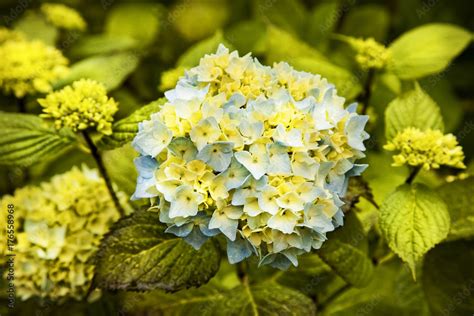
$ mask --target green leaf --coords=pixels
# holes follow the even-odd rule
[[[318,74],[327,79],[330,83],[334,84],[338,92],[338,94],[348,99],[352,99],[362,91],[362,87],[358,78],[350,72],[343,68],[333,64],[329,61],[310,57],[297,57],[289,60],[290,64],[296,69]]]
[[[282,315],[316,315],[316,308],[313,302],[307,297],[299,292],[282,286],[272,282],[249,286],[245,284],[226,293],[225,297],[218,301],[212,308],[213,315],[233,316],[234,315]]]
[[[184,53],[180,57],[177,62],[177,66],[192,67],[197,66],[201,58],[206,54],[215,53],[220,43],[231,49],[231,45],[226,42],[221,31],[218,31],[211,37],[203,40],[197,43],[192,46]]]
[[[161,98],[146,105],[137,110],[127,117],[114,123],[112,127],[112,135],[102,137],[98,145],[103,149],[111,149],[119,147],[127,143],[132,141],[138,131],[138,123],[139,123],[150,118],[151,114],[158,112],[163,104],[166,102],[166,98]]]
[[[415,28],[404,34],[392,43],[389,48],[391,55],[391,61],[389,65],[389,69],[396,73],[401,79],[414,79],[439,72],[446,68],[456,56],[462,52],[472,39],[471,33],[459,27],[448,24],[434,23]]]
[[[199,286],[208,282],[218,271],[221,257],[218,246],[213,240],[207,241],[198,252],[180,238],[165,232],[166,226],[159,221],[159,216],[156,212],[139,211],[134,213],[131,217],[125,218],[116,223],[109,234],[104,238],[97,256],[96,275],[96,283],[99,287],[114,290],[120,289],[133,290],[149,290],[158,288],[173,292],[194,286]]]
[[[271,25],[267,30],[265,46],[266,63],[270,65],[276,62],[284,61],[293,62],[293,59],[300,57],[307,57],[319,62],[320,61],[327,61],[327,59],[324,55],[295,36],[294,35],[276,27]]]
[[[371,37],[380,42],[383,42],[387,34],[390,23],[390,16],[385,6],[370,4],[366,5],[358,6],[350,10],[344,19],[340,32],[349,36],[367,38]],[[370,20],[370,23],[366,22]]]
[[[57,29],[51,24],[47,22],[45,18],[40,14],[32,11],[28,11],[21,18],[14,26],[14,29],[21,32],[26,35],[26,38],[30,40],[39,40],[50,46],[55,46],[56,40],[58,39],[59,33]]]
[[[57,131],[53,127],[48,127],[42,119],[35,115],[25,114],[17,114],[0,112],[0,164],[11,166],[19,166],[26,167],[38,162],[43,161],[56,155],[69,148],[76,140],[75,135],[70,131],[65,129]]]
[[[107,34],[123,36],[133,38],[139,41],[142,45],[146,45],[152,42],[157,36],[160,24],[159,18],[161,13],[161,6],[159,5],[148,3],[130,3],[126,4],[121,4],[114,6],[107,17],[105,24],[105,31]]]
[[[191,289],[169,294],[157,290],[142,294],[130,293],[125,296],[124,305],[126,311],[135,312],[145,312],[149,314],[183,316],[192,314],[197,315],[229,316],[238,315],[315,315],[315,305],[309,298],[299,292],[272,282],[268,282],[255,285],[244,284],[230,290],[226,290],[214,284],[208,284],[197,289]]]
[[[217,301],[223,298],[225,294],[223,289],[210,283],[196,289],[192,288],[174,293],[167,293],[162,290],[155,290],[143,293],[128,292],[124,295],[122,307],[126,313],[170,316],[205,315],[212,315],[213,305]]]
[[[377,316],[381,315],[388,316],[407,316],[416,315],[423,316],[428,315],[428,307],[421,286],[412,279],[408,270],[397,259],[380,265],[375,270],[373,279],[368,286],[361,289],[357,289],[353,288],[343,293],[334,300],[330,302],[324,310],[324,315],[339,316],[354,315]]]
[[[382,205],[380,211],[380,229],[389,246],[403,261],[407,262],[415,278],[415,267],[425,254],[430,249],[447,237],[450,225],[450,219],[448,210],[444,201],[433,191],[422,184],[416,183],[411,185],[405,184],[397,188],[395,192],[388,196]]]
[[[266,34],[266,25],[262,21],[256,20],[247,20],[235,24],[225,31],[225,37],[239,52],[239,54],[243,55],[248,53],[252,53],[254,55],[260,53],[262,49],[260,45],[264,39]]]
[[[423,288],[432,313],[434,315],[451,315],[456,316],[471,315],[474,310],[474,297],[473,293],[474,285],[474,241],[456,241],[454,242],[444,243],[429,252],[426,256],[423,267],[422,282]]]
[[[110,34],[99,34],[80,38],[72,47],[69,53],[75,57],[86,57],[94,55],[115,53],[117,52],[129,50],[138,46],[138,41],[130,37],[120,35]]]
[[[469,177],[469,178],[442,185],[436,191],[446,203],[451,217],[451,226],[448,239],[451,240],[474,237],[474,177]]]
[[[132,195],[136,187],[137,172],[133,160],[137,155],[137,153],[129,143],[124,146],[110,150],[104,152],[102,158],[112,181],[121,189],[119,190],[129,195]]]
[[[414,89],[407,92],[390,102],[385,112],[385,131],[387,139],[393,138],[397,133],[402,131],[408,127],[415,127],[421,130],[431,129],[444,131],[444,127],[443,120],[439,108],[429,95],[424,92],[418,84],[416,84]]]
[[[120,86],[130,74],[134,71],[138,64],[139,60],[139,55],[135,53],[125,53],[125,52],[112,55],[101,55],[87,58],[75,63],[71,68],[67,76],[55,83],[55,88],[62,87],[82,78],[89,78],[103,83],[108,91],[112,90]]]
[[[373,272],[373,265],[367,254],[368,250],[368,246],[367,237],[361,224],[353,212],[346,214],[344,227],[338,228],[335,232],[327,234],[328,239],[317,253],[325,263],[331,267],[336,273],[348,283],[357,287],[362,287],[366,285],[370,282]]]
[[[260,17],[264,21],[270,22],[286,31],[298,34],[303,34],[307,19],[306,9],[300,0],[280,0],[276,1],[272,0],[257,0],[253,2],[252,0],[254,16]]]
[[[334,31],[337,25],[339,11],[340,7],[338,1],[332,2],[324,2],[314,7],[309,18],[308,24],[308,28],[305,34],[304,38],[311,44],[320,50],[325,51],[328,47],[328,38],[330,34]]]

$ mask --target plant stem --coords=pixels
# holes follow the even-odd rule
[[[405,182],[407,184],[411,184],[414,180],[417,175],[421,169],[422,168],[418,166],[413,168],[412,169],[408,177]]]
[[[113,188],[112,183],[109,176],[107,172],[101,156],[97,148],[89,135],[86,131],[83,131],[82,134],[85,140],[96,163],[100,173],[105,182],[110,195],[116,208],[122,217],[125,215],[124,211]]]
[[[371,88],[374,77],[375,71],[371,68],[368,72],[364,87],[364,91],[363,92],[358,99],[359,102],[362,103],[363,108],[362,106],[361,114],[366,114],[371,95]]]

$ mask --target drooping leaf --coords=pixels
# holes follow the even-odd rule
[[[389,246],[403,261],[407,262],[415,278],[415,266],[420,261],[427,251],[447,237],[450,226],[450,219],[448,210],[445,202],[441,199],[437,193],[422,184],[416,183],[411,185],[405,184],[397,188],[395,192],[388,196],[382,205],[380,211],[380,229]]]
[[[138,53],[125,52],[111,55],[102,55],[90,57],[73,64],[67,76],[55,83],[55,88],[62,87],[82,78],[89,78],[103,83],[108,91],[112,90],[120,86],[129,75],[134,71],[138,64],[140,57]]]
[[[133,290],[149,290],[158,288],[173,292],[186,288],[197,286],[207,283],[218,271],[220,262],[220,253],[217,245],[213,240],[209,240],[197,251],[180,238],[165,232],[166,226],[159,221],[159,215],[153,212],[143,211],[137,211],[132,216],[123,219],[116,223],[109,234],[104,238],[97,256],[96,275],[96,283],[99,287],[114,290],[120,289]]]
[[[433,316],[434,315],[451,315],[456,316],[471,315],[474,310],[474,297],[473,293],[474,283],[474,241],[453,241],[455,242],[444,243],[436,247],[427,254],[423,266],[422,285]]]
[[[353,212],[349,212],[345,218],[345,223],[343,227],[336,229],[336,231],[327,235],[328,239],[317,253],[325,263],[331,267],[336,273],[348,283],[357,287],[362,287],[368,284],[372,278],[373,270],[373,265],[367,254],[368,246],[367,237],[361,224]]]
[[[402,79],[415,79],[442,71],[445,68],[451,63],[452,59],[459,55],[472,40],[472,35],[467,31],[454,25],[438,23],[434,23],[421,26],[411,30],[401,36],[392,43],[389,48],[391,55],[391,61],[388,67]]]
[[[469,177],[469,178],[442,185],[436,191],[446,203],[451,217],[451,226],[448,238],[450,240],[465,238],[470,238],[474,237],[474,177]]]
[[[108,15],[105,24],[105,32],[108,34],[129,37],[138,40],[141,45],[146,45],[152,42],[156,37],[158,33],[160,25],[159,19],[161,12],[161,8],[159,5],[150,3],[127,3],[114,6]]]
[[[443,131],[444,127],[443,120],[439,108],[429,95],[424,92],[418,84],[416,84],[414,89],[407,92],[390,102],[385,112],[385,132],[387,139],[393,138],[397,133],[402,131],[408,127],[415,127],[422,130],[431,129],[437,129]]]
[[[57,131],[53,127],[48,127],[42,119],[35,115],[25,114],[17,114],[0,112],[0,165],[17,166],[27,167],[37,162],[45,160],[61,153],[72,145],[76,140],[74,134],[70,131],[65,129]]]
[[[382,264],[375,269],[372,281],[365,287],[361,289],[352,288],[339,296],[333,301],[328,304],[324,311],[323,315],[339,316],[350,315],[356,315],[377,316],[382,315],[393,316],[428,315],[428,307],[421,286],[412,279],[408,270],[397,259],[392,261]]]
[[[123,145],[133,140],[133,139],[138,131],[138,123],[150,118],[151,114],[158,112],[163,104],[166,102],[166,98],[161,98],[161,99],[154,101],[149,104],[142,107],[134,112],[129,116],[123,119],[118,121],[113,124],[112,129],[113,133],[109,136],[105,136],[99,141],[99,146],[104,149],[112,149]]]

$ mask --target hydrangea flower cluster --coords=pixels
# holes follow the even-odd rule
[[[112,127],[113,115],[118,111],[118,105],[113,98],[108,98],[104,85],[96,81],[88,79],[83,79],[73,82],[71,86],[67,86],[61,90],[48,94],[45,98],[37,100],[43,108],[43,112],[42,117],[53,119],[57,129],[64,127],[68,127],[75,131],[82,130],[92,127],[96,127],[98,132],[107,135],[112,134]]]
[[[83,31],[86,29],[87,25],[85,21],[81,15],[75,10],[65,5],[56,3],[46,3],[42,4],[40,9],[46,18],[48,22],[56,27],[61,28],[68,30],[76,30]]]
[[[356,104],[344,108],[344,98],[338,96],[334,87],[318,75],[296,71],[286,63],[277,63],[273,67],[263,66],[249,54],[242,57],[221,45],[215,54],[203,56],[198,66],[187,71],[174,89],[166,92],[167,103],[148,120],[141,122],[132,146],[142,155],[134,160],[139,173],[134,199],[159,197],[159,204],[153,207],[159,210],[160,220],[169,226],[166,231],[182,237],[197,249],[211,236],[222,234],[226,237],[228,257],[231,263],[239,262],[254,253],[261,258],[261,263],[284,269],[291,264],[297,265],[297,255],[320,247],[326,238],[326,233],[343,224],[342,200],[350,176],[358,175],[367,167],[354,162],[365,155],[363,141],[369,137],[363,129],[369,117],[356,114]]]
[[[53,47],[48,46],[40,41],[26,41],[20,36],[13,33],[6,33],[2,30],[3,43],[0,43],[0,88],[7,93],[14,93],[16,97],[21,98],[28,94],[45,93],[51,91],[53,82],[66,74],[68,70],[67,66],[68,60],[64,57],[60,51]]]
[[[108,230],[110,225],[117,220],[120,216],[111,199],[105,184],[96,171],[85,168],[81,169],[76,167],[63,174],[54,176],[50,181],[37,186],[29,186],[16,190],[13,196],[7,195],[0,200],[0,204],[3,209],[7,209],[8,204],[15,204],[16,237],[18,242],[15,246],[15,284],[17,296],[24,300],[33,297],[42,297],[57,301],[68,298],[83,299],[89,288],[93,277],[94,266],[91,260],[97,250],[102,237]],[[120,198],[123,205],[127,205],[127,196],[121,192]],[[6,251],[2,243],[2,254]],[[1,235],[6,234],[3,229]]]
[[[360,38],[357,39],[353,38],[349,38],[349,43],[355,50],[357,54],[355,58],[360,67],[366,70],[374,68],[375,69],[381,69],[385,67],[389,59],[389,52],[384,45],[378,43],[375,39],[371,38],[364,39]]]
[[[396,151],[400,152],[392,157],[394,161],[393,166],[401,166],[406,164],[412,166],[421,166],[426,170],[439,168],[442,165],[458,168],[466,168],[463,162],[464,158],[464,154],[461,146],[459,146],[455,136],[451,134],[444,135],[440,130],[431,130],[421,131],[420,129],[409,127],[400,132],[384,146],[384,149],[391,151]]]

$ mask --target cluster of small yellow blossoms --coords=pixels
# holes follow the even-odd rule
[[[40,297],[58,301],[69,298],[80,299],[84,298],[90,286],[93,275],[94,267],[91,261],[98,248],[101,238],[108,230],[111,224],[117,220],[120,216],[111,199],[104,182],[95,170],[74,168],[63,174],[54,176],[49,182],[45,182],[37,186],[30,186],[15,190],[14,196],[6,195],[0,201],[0,206],[6,210],[9,203],[15,206],[15,216],[17,244],[14,249],[15,257],[15,284],[17,296],[24,300],[33,297]],[[128,209],[126,194],[119,193],[120,200]],[[2,244],[2,253],[8,252]],[[5,232],[3,229],[0,235],[4,237]]]
[[[355,59],[362,69],[380,69],[385,67],[389,59],[389,52],[386,47],[378,42],[372,38],[362,39],[354,39],[350,38],[349,43],[357,52]]]
[[[113,115],[118,111],[118,105],[113,98],[108,98],[106,89],[102,83],[88,79],[82,79],[72,83],[72,85],[66,87],[61,90],[48,94],[45,98],[37,100],[43,108],[43,112],[42,117],[53,119],[57,129],[68,127],[75,131],[84,130],[91,127],[96,127],[98,132],[107,135],[112,134],[112,127]]]
[[[20,34],[3,29],[0,29],[0,88],[7,93],[14,93],[16,97],[21,98],[28,94],[45,93],[51,91],[53,82],[66,74],[68,70],[67,66],[68,60],[64,57],[60,51],[53,47],[48,46],[40,41],[27,41]]]
[[[430,130],[422,131],[417,128],[407,128],[399,133],[383,147],[389,151],[399,151],[399,154],[393,156],[394,161],[393,166],[401,166],[406,164],[412,166],[421,166],[426,170],[439,168],[442,165],[458,168],[466,168],[463,162],[464,158],[463,149],[459,146],[455,136],[451,134],[444,135],[440,130]]]
[[[50,23],[56,27],[61,28],[68,30],[76,30],[83,31],[86,29],[87,25],[85,21],[81,15],[75,10],[69,7],[62,4],[52,3],[46,3],[41,6],[40,10],[44,15],[49,23]]]
[[[297,265],[297,255],[319,248],[326,238],[326,233],[343,224],[342,200],[350,176],[358,175],[367,167],[354,162],[365,155],[363,141],[369,137],[363,129],[369,117],[356,114],[356,104],[344,108],[344,98],[338,96],[334,87],[318,75],[296,71],[286,63],[278,63],[272,67],[264,66],[249,55],[240,57],[236,51],[230,53],[222,44],[215,54],[204,56],[197,67],[188,70],[173,89],[165,93],[167,100],[159,112],[152,114],[150,119],[140,123],[133,145],[141,155],[135,161],[139,174],[136,191],[133,198],[159,198],[160,220],[168,225],[167,231],[185,239],[197,249],[211,236],[222,234],[227,238],[227,252],[230,263],[238,262],[254,254],[259,256],[262,264],[268,264],[283,269],[292,264]]]

